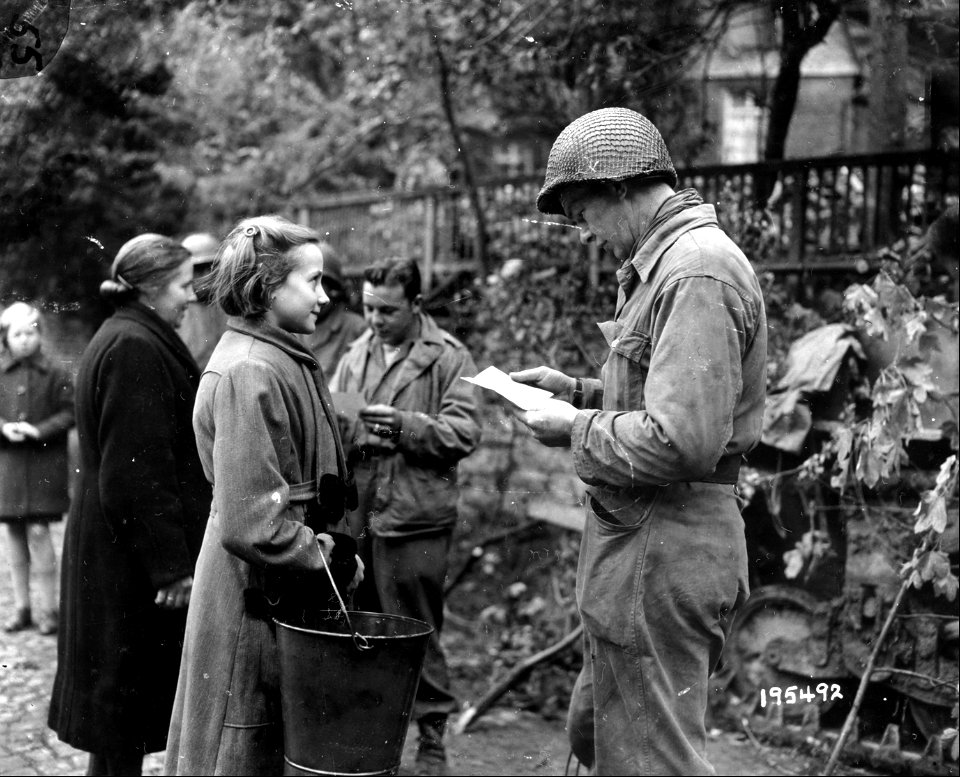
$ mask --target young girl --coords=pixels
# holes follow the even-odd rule
[[[42,634],[51,635],[57,632],[56,575],[56,557],[49,530],[49,522],[61,520],[68,506],[67,432],[74,424],[73,387],[70,375],[50,362],[41,352],[41,318],[38,309],[17,301],[0,314],[0,523],[5,523],[16,612],[4,625],[5,632],[21,631],[33,625],[29,591],[31,553],[40,584],[38,628]]]
[[[329,563],[348,591],[363,574],[350,537],[330,534],[329,528],[342,528],[345,508],[354,506],[331,402],[318,363],[296,335],[313,333],[326,296],[321,285],[323,258],[315,232],[274,215],[242,220],[224,240],[202,292],[232,317],[202,376],[194,412],[198,448],[206,476],[213,485],[213,504],[195,575],[175,706],[167,743],[166,774],[283,774],[284,766],[277,651],[272,615],[296,620],[312,608],[328,608],[324,563]]]

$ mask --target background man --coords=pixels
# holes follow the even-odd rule
[[[599,325],[611,348],[599,380],[580,380],[545,367],[514,373],[513,379],[537,385],[564,397],[520,416],[542,443],[571,446],[577,472],[588,486],[588,509],[577,575],[577,599],[586,634],[584,666],[571,699],[567,730],[576,756],[599,774],[709,774],[704,723],[710,673],[717,663],[734,611],[748,593],[745,537],[735,494],[740,460],[759,441],[765,392],[766,320],[760,288],[749,261],[718,227],[715,211],[691,189],[674,192],[678,178],[660,133],[643,115],[611,107],[586,114],[566,127],[553,144],[537,206],[543,213],[567,215],[581,229],[581,242],[595,241],[618,261],[619,290],[614,319]]]
[[[205,367],[214,348],[226,328],[226,315],[215,305],[205,304],[203,300],[196,300],[188,306],[178,330],[180,336],[186,344],[201,370]],[[209,272],[219,247],[219,240],[211,233],[193,233],[180,242],[191,253],[194,281]]]
[[[376,264],[364,272],[363,309],[370,330],[355,341],[341,361],[330,387],[336,392],[361,392],[368,403],[348,434],[359,496],[359,508],[348,517],[366,567],[366,582],[355,594],[355,607],[421,619],[433,626],[413,713],[420,730],[417,765],[420,774],[444,774],[446,758],[442,738],[448,715],[456,707],[439,638],[443,620],[443,587],[451,538],[457,515],[457,463],[475,448],[481,436],[473,387],[460,377],[476,375],[476,367],[464,346],[421,310],[421,278],[416,262],[394,258]]]
[[[367,329],[364,318],[347,308],[347,298],[342,263],[332,246],[322,242],[321,247],[324,260],[322,284],[330,302],[322,307],[315,330],[311,335],[305,336],[305,343],[317,359],[327,380],[333,375],[340,359],[351,343]]]

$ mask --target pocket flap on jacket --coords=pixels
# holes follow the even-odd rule
[[[609,320],[611,321],[598,322],[597,325],[609,347],[611,347],[622,329],[622,324],[615,320]]]
[[[621,334],[610,343],[611,350],[635,362],[640,363],[651,341],[650,335],[634,330],[629,330]]]

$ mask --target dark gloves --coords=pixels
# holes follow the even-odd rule
[[[275,618],[284,622],[302,626],[316,625],[315,621],[323,612],[340,610],[340,604],[333,590],[325,570],[309,572],[273,569],[267,569],[262,572],[263,588],[254,586],[244,590],[245,611],[252,617],[270,622]],[[335,540],[329,564],[330,572],[345,603],[349,608],[347,590],[357,571],[357,543],[350,535],[337,532],[326,532]]]
[[[346,592],[357,571],[357,544],[355,539],[347,534],[336,532],[327,532],[333,539],[335,544],[331,554],[330,571],[342,597],[346,597]]]

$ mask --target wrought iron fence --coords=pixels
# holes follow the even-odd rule
[[[677,170],[681,186],[693,186],[717,209],[722,226],[735,237],[748,256],[765,269],[799,270],[848,264],[904,234],[911,227],[925,227],[957,193],[957,156],[927,150],[894,153],[785,160],[781,162],[709,166]],[[433,276],[476,266],[478,230],[465,190],[447,186],[416,192],[343,195],[300,204],[293,216],[321,231],[332,245],[350,258],[350,269],[356,273],[379,256],[402,255],[419,259],[428,285]],[[522,256],[524,248],[532,242],[550,241],[558,247],[558,260],[568,260],[578,248],[578,232],[565,219],[545,217],[534,208],[542,176],[488,182],[479,187],[486,219],[489,253],[495,262]],[[769,192],[765,207],[757,207],[758,191]]]

